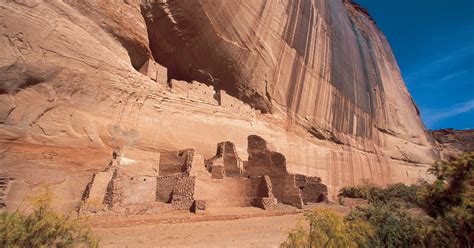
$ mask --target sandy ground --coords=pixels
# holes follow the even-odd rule
[[[170,224],[147,224],[124,227],[94,228],[93,231],[101,239],[100,246],[103,247],[278,247],[286,239],[287,235],[297,224],[299,220],[303,218],[302,213],[297,214],[289,214],[280,216],[260,217],[233,220],[213,221],[206,221]]]
[[[303,215],[305,211],[310,211],[316,208],[329,208],[343,214],[349,212],[351,208],[335,204],[319,203],[305,206],[305,210],[299,210],[295,208],[281,205],[272,210],[264,210],[256,208],[233,208],[211,209],[204,214],[194,214],[187,212],[143,216],[115,217],[94,217],[91,221],[94,233],[101,239],[100,247],[278,247],[286,240],[288,233],[299,225],[306,226]]]
[[[279,205],[270,211],[251,207],[233,207],[208,209],[205,213],[195,214],[186,211],[155,215],[115,216],[90,216],[90,220],[94,233],[101,239],[100,247],[277,247],[286,239],[287,235],[303,218],[304,211],[285,205]]]

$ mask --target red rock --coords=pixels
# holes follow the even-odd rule
[[[319,177],[328,188],[330,198],[334,197],[341,186],[361,183],[364,178],[378,184],[401,182],[410,183],[427,176],[426,170],[439,156],[419,117],[419,113],[405,86],[394,56],[384,35],[362,9],[345,1],[266,1],[242,0],[150,1],[51,1],[8,1],[0,3],[0,33],[3,38],[0,52],[0,142],[7,144],[42,145],[63,149],[92,149],[106,153],[118,146],[126,145],[148,151],[167,151],[191,148],[208,159],[215,154],[215,144],[224,140],[234,143],[241,158],[247,157],[247,136],[258,135],[272,143],[276,151],[285,157],[287,169],[291,173]],[[150,59],[167,68],[169,85],[154,82],[137,71]],[[5,170],[14,171],[22,159],[2,164]],[[66,202],[79,201],[78,196],[66,193],[60,197]],[[65,193],[86,187],[71,183]],[[25,173],[20,180],[33,180],[35,176]],[[67,163],[86,174],[87,168]],[[70,173],[63,167],[57,167],[61,172]],[[32,191],[24,186],[23,191]]]
[[[430,133],[439,145],[438,147],[444,159],[450,159],[458,156],[463,153],[470,152],[474,152],[474,129],[465,130],[445,129],[436,130],[430,131]]]

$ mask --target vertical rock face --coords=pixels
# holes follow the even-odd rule
[[[156,59],[171,68],[173,76],[199,80],[224,89],[265,112],[283,110],[298,121],[307,125],[355,136],[371,138],[376,135],[375,127],[407,138],[424,139],[424,131],[416,109],[404,85],[398,67],[388,43],[371,18],[358,6],[346,1],[321,1],[313,0],[279,1],[274,0],[256,1],[251,0],[233,1],[202,0],[198,1],[169,1],[165,4],[150,4],[150,8],[144,10],[149,27],[150,47]]]
[[[259,135],[272,143],[286,158],[288,170],[294,173],[320,177],[332,196],[340,186],[359,183],[361,179],[368,179],[380,184],[399,182],[413,182],[426,175],[426,169],[438,155],[420,120],[419,114],[405,86],[387,40],[363,8],[347,0],[199,0],[191,1],[169,0],[152,1],[142,0],[111,1],[99,0],[70,1],[15,0],[0,2],[0,143],[5,144],[41,145],[69,148],[87,148],[109,151],[122,144],[145,150],[176,150],[193,148],[207,158],[214,155],[216,143],[226,139],[234,143],[241,158],[247,158],[247,135]],[[142,65],[151,59],[164,66],[150,78],[138,72]],[[9,172],[15,178],[27,177],[14,168],[21,161],[5,161],[0,171]]]

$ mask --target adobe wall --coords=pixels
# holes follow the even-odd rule
[[[153,211],[161,209],[189,210],[194,201],[195,176],[189,176],[192,164],[200,164],[204,169],[204,163],[193,162],[194,154],[194,150],[190,149],[161,153],[142,151],[126,146],[116,148],[113,152],[112,158],[104,172],[100,172],[95,174],[86,188],[83,195],[83,205],[80,210],[80,213],[87,213],[102,214],[109,210],[116,212],[126,212],[131,211],[135,213],[142,212]],[[160,206],[159,203],[169,203],[167,207]],[[163,174],[161,177],[157,174]]]
[[[216,155],[210,159],[206,160],[206,165],[213,175],[214,179],[221,176],[238,176],[242,173],[243,167],[243,162],[239,157],[236,150],[235,145],[229,141],[218,143],[217,148]]]
[[[189,82],[177,80],[172,79],[170,84],[171,88],[170,87],[171,92],[178,94],[188,100],[206,103],[214,105],[218,105],[218,101],[215,98],[215,91],[213,86],[209,86],[205,84],[195,81]]]
[[[170,82],[170,86],[169,90],[173,93],[177,94],[187,100],[205,103],[213,105],[217,105],[227,110],[236,114],[250,117],[254,118],[260,111],[252,108],[251,106],[236,98],[227,94],[224,90],[215,90],[213,86],[208,85],[195,81],[190,82],[171,79]]]
[[[259,190],[261,182],[261,178],[248,178],[226,177],[222,179],[197,179],[195,198],[201,200],[205,200],[207,204],[207,207],[245,207],[252,206],[253,198],[258,197],[260,192]]]
[[[256,113],[260,113],[261,112],[254,109],[249,106],[251,105],[246,104],[240,100],[227,94],[224,90],[220,90],[216,92],[216,97],[218,101],[220,106],[227,109],[232,111],[243,115],[247,115],[255,117]]]
[[[132,175],[136,175],[157,176],[159,175],[160,154],[159,152],[144,151],[126,145],[120,146],[122,147],[117,147],[114,151],[115,160],[118,166],[120,166],[122,172]]]
[[[191,149],[187,149],[185,150],[174,151],[168,152],[164,152],[160,153],[159,171],[159,175],[162,176],[170,175],[189,171],[193,160],[194,151]]]
[[[87,199],[86,203],[91,204],[100,204],[104,203],[104,199],[107,192],[108,186],[113,177],[113,171],[107,171],[103,172],[99,172],[95,174],[88,185],[87,189],[85,190],[84,195],[83,197]]]
[[[300,190],[303,202],[306,204],[310,202],[320,202],[328,200],[328,189],[326,185],[322,183],[320,178],[316,177],[310,177],[302,175],[295,175],[295,181],[296,185]]]
[[[274,203],[275,198],[280,202],[302,208],[304,203],[313,202],[319,202],[327,199],[327,187],[321,183],[321,178],[292,174],[287,171],[287,165],[285,156],[279,152],[275,152],[270,144],[258,135],[250,135],[248,138],[248,161],[241,161],[236,151],[235,145],[231,142],[220,142],[217,147],[216,155],[206,161],[206,166],[211,173],[212,179],[202,180],[203,185],[215,183],[214,187],[209,187],[204,190],[204,195],[215,190],[212,194],[225,197],[218,199],[213,199],[213,201],[229,201],[224,199],[230,197],[235,201],[244,202],[239,205],[251,205],[261,207],[265,209],[271,207]],[[232,187],[238,192],[230,192],[225,184],[235,183]],[[244,184],[245,180],[251,180]],[[246,190],[247,186],[252,189]],[[248,182],[253,182],[250,186]],[[253,199],[249,202],[245,200]],[[236,203],[228,203],[231,205]]]
[[[249,157],[247,163],[245,163],[244,170],[245,174],[252,175],[259,175],[261,176],[268,175],[271,180],[274,195],[280,202],[302,208],[303,204],[300,191],[298,187],[296,187],[295,180],[295,175],[289,174],[286,168],[286,158],[280,153],[272,151],[270,145],[262,138],[256,135],[250,135],[248,138],[248,151]]]
[[[301,208],[303,207],[303,203],[301,193],[298,187],[296,187],[295,180],[295,175],[287,174],[274,174],[269,176],[272,183],[273,195],[277,198],[279,202]]]
[[[157,178],[156,189],[156,201],[162,202],[165,203],[171,203],[172,199],[172,195],[173,191],[176,186],[179,179],[180,175],[173,175],[169,176],[162,176]]]
[[[167,75],[167,68],[150,59],[149,58],[142,66],[139,71],[139,72],[157,82],[162,84],[166,84],[168,76]]]
[[[79,210],[79,214],[90,213],[103,213],[109,207],[113,206],[113,187],[114,189],[113,181],[116,175],[115,170],[107,169],[106,171],[95,173],[92,177],[90,181],[87,185],[82,195],[82,201]]]
[[[148,176],[128,176],[121,173],[115,182],[114,180],[115,194],[120,194],[119,201],[121,205],[140,204],[152,203],[156,201],[156,190],[157,178]]]
[[[257,189],[257,195],[258,196],[253,199],[252,206],[264,209],[264,210],[273,208],[278,202],[273,193],[273,189],[272,184],[270,177],[266,175],[266,176],[261,177],[261,179]]]

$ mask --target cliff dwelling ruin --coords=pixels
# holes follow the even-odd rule
[[[282,154],[272,150],[270,145],[262,138],[256,135],[250,135],[248,139],[248,160],[244,161],[239,157],[233,143],[228,141],[217,144],[216,156],[206,159],[195,153],[194,149],[160,152],[148,152],[125,146],[115,149],[111,160],[105,171],[96,173],[91,180],[83,194],[83,203],[79,212],[86,214],[100,214],[121,213],[128,214],[161,213],[176,210],[189,210],[193,212],[203,211],[207,208],[220,207],[256,207],[264,209],[270,209],[279,203],[302,208],[304,204],[323,201],[327,199],[327,187],[321,182],[320,178],[288,173],[286,167],[286,159]]]
[[[108,213],[112,212],[129,214],[166,212],[176,210],[189,210],[196,213],[212,207],[256,207],[264,209],[271,209],[279,203],[293,206],[301,209],[306,203],[327,201],[328,190],[320,178],[288,173],[285,155],[273,150],[270,144],[260,136],[248,135],[247,161],[242,160],[239,156],[235,145],[229,141],[218,143],[215,155],[209,158],[204,158],[191,149],[161,152],[151,152],[143,151],[124,145],[114,150],[113,157],[105,171],[96,173],[84,192],[80,213]],[[167,69],[154,61],[148,60],[139,71],[154,81],[164,85],[171,91],[196,101],[206,101],[241,114],[254,115],[259,112],[248,105],[220,90],[216,92],[213,87],[194,81],[190,83],[183,81],[172,80],[167,77]]]

